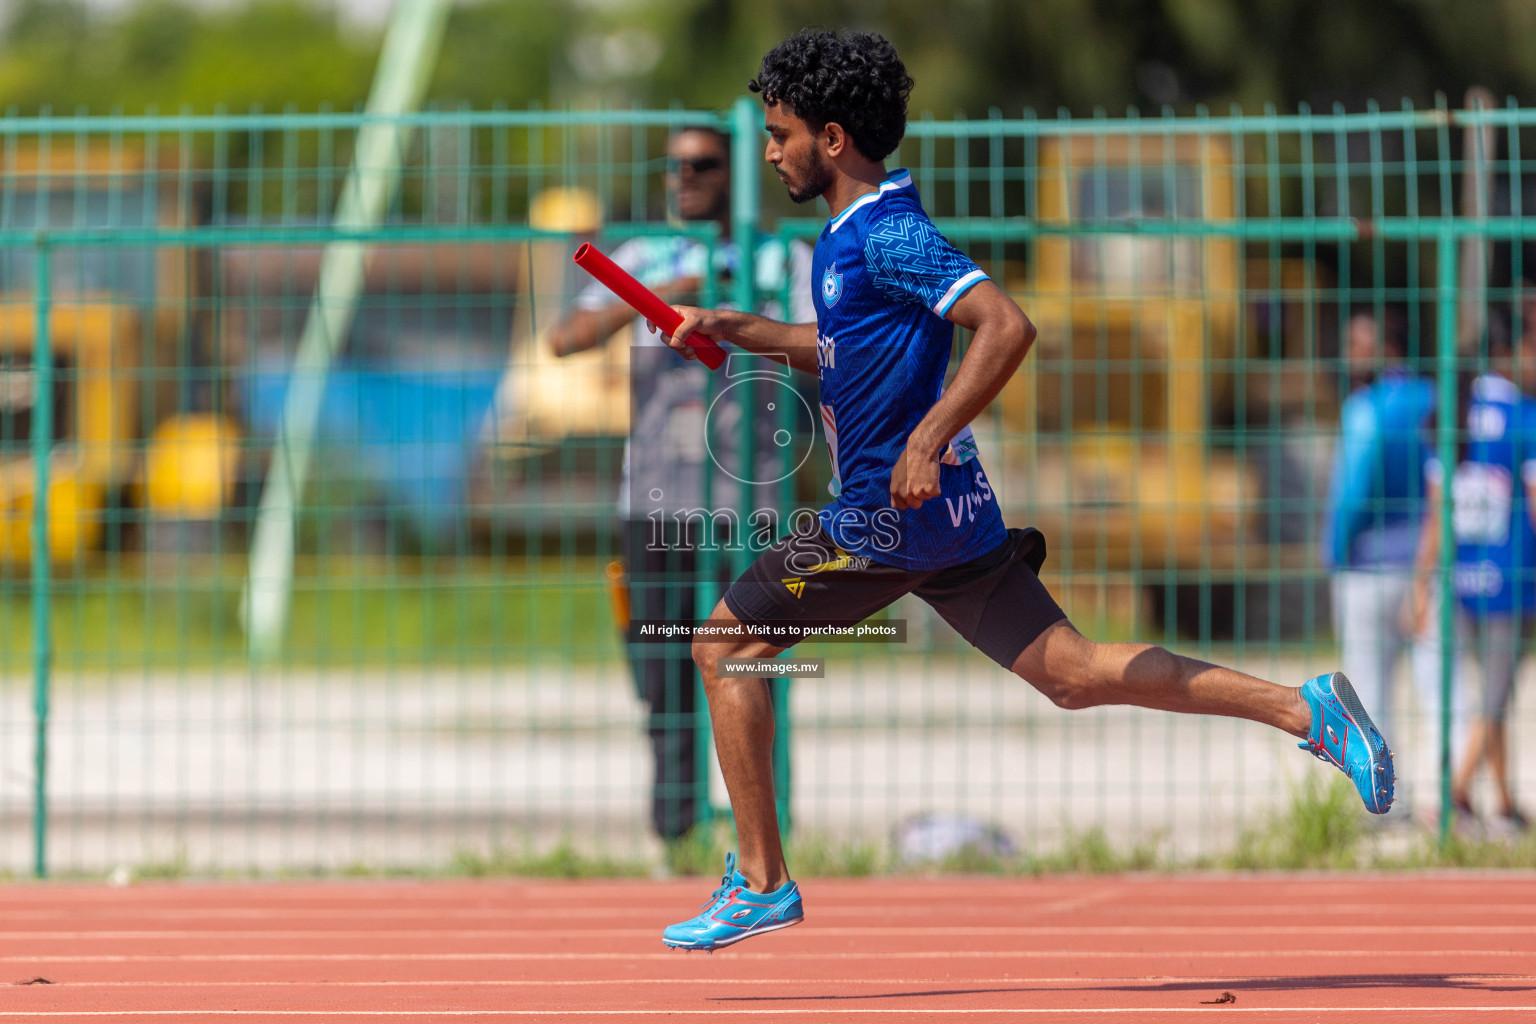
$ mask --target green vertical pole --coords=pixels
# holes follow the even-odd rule
[[[1451,702],[1455,656],[1452,574],[1455,556],[1451,486],[1456,464],[1456,432],[1462,426],[1456,422],[1457,332],[1457,249],[1455,236],[1447,222],[1438,235],[1437,270],[1437,376],[1438,380],[1437,455],[1443,472],[1440,496],[1440,518],[1439,611],[1441,712],[1439,726],[1440,806],[1438,841],[1443,848],[1448,843],[1452,824]]]
[[[34,774],[34,875],[40,879],[47,876],[47,745],[51,659],[50,580],[48,521],[49,460],[53,431],[53,365],[49,319],[50,295],[50,246],[45,236],[39,234],[35,249],[35,306],[34,369],[35,392],[30,441],[35,475],[35,488],[31,526],[32,636],[34,679],[35,745]]]
[[[699,824],[709,824],[716,818],[716,810],[710,799],[713,758],[712,724],[707,697],[703,690],[701,677],[695,671],[695,725],[694,736],[695,772],[694,791]],[[729,555],[717,549],[712,542],[713,522],[705,523],[697,558],[697,580],[694,608],[688,610],[697,622],[710,617],[719,597],[717,558]],[[708,269],[704,276],[701,300],[705,308],[716,308],[722,300],[718,293],[715,256],[718,239],[712,236],[707,243],[705,265]],[[714,475],[706,470],[701,479],[701,506],[707,510],[714,508]],[[721,374],[713,373],[708,375],[705,391],[706,408],[713,403],[722,390]],[[686,523],[679,521],[679,544],[686,543]]]
[[[732,233],[739,255],[738,272],[733,283],[733,303],[742,310],[754,310],[757,304],[755,267],[760,230],[762,169],[761,138],[762,113],[758,102],[750,97],[738,97],[731,111],[732,159]],[[790,774],[789,767],[790,725],[788,711],[789,679],[770,681],[775,723],[772,757],[777,813],[782,832],[789,831]],[[743,402],[743,467],[754,469],[757,463],[755,450],[757,410],[753,402]],[[749,486],[742,489],[743,529],[755,498],[761,489]],[[753,472],[744,474],[751,480]]]

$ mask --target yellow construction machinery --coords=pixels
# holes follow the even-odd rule
[[[1229,144],[1213,136],[1108,136],[1042,140],[1036,179],[1037,217],[1042,227],[1080,231],[1046,231],[1035,243],[1025,289],[1015,296],[1040,328],[1035,350],[1001,396],[1004,422],[1013,438],[1005,453],[1005,497],[1052,537],[1055,567],[1119,575],[1129,584],[1140,570],[1201,570],[1204,579],[1232,581],[1236,570],[1294,562],[1303,555],[1298,545],[1279,553],[1257,524],[1266,495],[1249,450],[1219,436],[1225,428],[1252,426],[1277,410],[1268,393],[1280,367],[1254,358],[1259,333],[1251,319],[1258,294],[1245,279],[1239,240],[1227,233],[1168,230],[1179,222],[1234,223],[1238,188]],[[1287,283],[1301,268],[1289,259],[1281,263]],[[1242,407],[1244,423],[1234,423],[1233,408]]]
[[[31,143],[0,155],[0,173],[6,194],[0,217],[6,230],[51,232],[47,325],[53,357],[54,409],[49,475],[47,543],[53,561],[71,563],[102,543],[108,509],[142,467],[142,438],[185,405],[179,397],[187,382],[179,373],[205,323],[197,299],[206,294],[203,261],[186,245],[149,244],[145,230],[186,226],[198,221],[199,198],[190,169],[149,162],[141,150],[106,142],[77,145]],[[33,246],[13,246],[0,253],[0,562],[26,563],[31,555],[30,527],[37,483],[32,453],[33,412],[36,402],[36,252]],[[80,245],[61,232],[76,229],[126,229],[124,243]]]

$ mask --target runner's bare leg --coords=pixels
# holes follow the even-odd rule
[[[1064,619],[1049,628],[1018,656],[1011,669],[1061,707],[1071,709],[1120,704],[1184,713],[1227,716],[1254,720],[1305,739],[1311,726],[1311,711],[1299,688],[1281,686],[1232,670],[1172,653],[1154,645],[1130,643],[1098,643],[1084,637]]]
[[[1015,660],[1012,670],[1064,709],[1122,704],[1176,712],[1246,718],[1305,739],[1311,724],[1311,711],[1299,691],[1146,644],[1094,642],[1086,639],[1064,620],[1047,629]],[[779,832],[772,771],[773,710],[766,680],[718,677],[718,658],[771,657],[780,650],[758,640],[698,640],[693,647],[709,703],[718,757],[731,800],[739,841],[739,868],[755,892],[773,891],[789,879]],[[710,618],[716,623],[737,621],[722,602]]]
[[[781,649],[752,638],[724,639],[697,638],[692,647],[707,697],[718,759],[730,798],[738,839],[738,868],[754,892],[773,892],[789,880],[778,825],[772,762],[772,749],[775,723],[771,695],[766,678],[720,678],[717,668],[719,658],[762,658],[776,656]],[[739,621],[721,601],[709,617],[713,626]]]

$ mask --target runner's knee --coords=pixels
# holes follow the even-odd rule
[[[1060,708],[1078,710],[1108,703],[1109,681],[1103,668],[1104,659],[1099,656],[1100,645],[1085,638],[1065,622],[1061,626],[1045,633],[1021,655],[1014,665],[1015,674],[1029,683]]]
[[[1058,707],[1069,710],[1079,710],[1096,706],[1106,702],[1102,699],[1100,691],[1092,679],[1081,671],[1049,674],[1040,678],[1027,679],[1031,684]]]
[[[717,640],[711,640],[703,637],[695,636],[692,642],[691,649],[692,657],[700,672],[701,676],[707,683],[715,673],[713,671],[717,658],[729,654],[722,654],[723,645]]]
[[[1069,645],[1053,644],[1043,651],[1029,651],[1014,664],[1014,674],[1039,691],[1055,706],[1073,711],[1098,705],[1098,681],[1092,672],[1091,643],[1073,636]]]
[[[708,639],[695,637],[691,649],[694,662],[697,666],[707,694],[724,682],[730,681],[733,677],[722,678],[717,665],[721,659],[771,657],[776,650],[751,637],[733,640]]]
[[[1047,674],[1046,685],[1036,684],[1058,707],[1073,710],[1102,706],[1139,703],[1134,692],[1148,680],[1167,680],[1177,678],[1179,673],[1178,658],[1163,647],[1151,645],[1084,641],[1084,645],[1069,662],[1064,659],[1058,670]]]

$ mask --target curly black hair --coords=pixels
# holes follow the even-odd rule
[[[749,90],[762,93],[765,103],[782,103],[818,131],[830,122],[841,125],[862,155],[879,162],[895,150],[905,133],[907,101],[914,84],[890,41],[875,33],[805,29],[780,43],[763,58],[758,76],[749,83]]]

